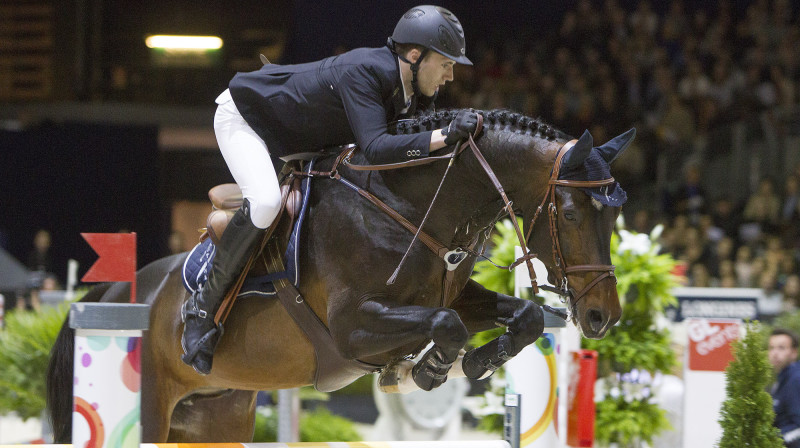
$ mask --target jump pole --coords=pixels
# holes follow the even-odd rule
[[[508,442],[501,440],[482,440],[480,441],[374,441],[352,442],[311,442],[289,443],[189,443],[185,444],[175,443],[152,444],[148,443],[141,443],[140,448],[510,448]],[[79,444],[71,444],[54,445],[35,445],[44,448],[80,448]],[[20,448],[27,448],[31,445],[19,445]]]

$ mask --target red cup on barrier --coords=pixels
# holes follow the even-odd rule
[[[592,447],[594,439],[595,409],[594,390],[597,368],[597,352],[590,350],[578,350],[572,352],[572,365],[570,370],[575,372],[570,383],[570,389],[568,393],[567,442],[570,447]]]

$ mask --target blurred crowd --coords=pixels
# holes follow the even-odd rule
[[[790,0],[757,0],[741,11],[728,0],[716,1],[712,7],[699,7],[694,2],[670,1],[666,10],[656,14],[650,1],[642,0],[631,10],[624,9],[617,0],[578,0],[576,7],[567,12],[552,34],[542,39],[508,39],[495,46],[479,40],[475,67],[460,67],[454,82],[447,87],[446,105],[482,109],[507,108],[543,119],[574,136],[588,128],[599,141],[626,130],[633,123],[671,145],[698,145],[712,127],[750,115],[755,111],[793,109],[797,102],[797,90],[800,79],[800,26]]]
[[[751,2],[631,2],[624,5],[617,0],[579,0],[549,35],[540,39],[512,39],[493,44],[479,42],[475,68],[461,68],[442,99],[445,107],[509,108],[543,120],[574,136],[590,130],[596,142],[603,142],[636,125],[638,157],[623,158],[614,169],[631,197],[640,199],[624,211],[637,231],[649,232],[658,222],[666,226],[661,245],[681,262],[679,271],[688,286],[754,287],[765,290],[761,312],[768,316],[800,306],[800,164],[788,163],[800,148],[780,148],[778,159],[766,169],[750,169],[751,157],[735,160],[713,178],[708,171],[712,161],[731,152],[731,124],[756,121],[781,137],[792,130],[782,128],[784,122],[798,121],[800,77],[800,23],[796,4],[787,0],[758,0]],[[747,147],[744,151],[762,151],[761,160],[769,158],[765,149]],[[727,130],[727,138],[719,139],[719,129]]]

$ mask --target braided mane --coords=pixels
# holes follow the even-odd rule
[[[510,132],[527,134],[550,140],[559,139],[569,139],[569,136],[538,119],[533,119],[522,114],[503,109],[497,109],[488,111],[475,111],[484,116],[484,128],[495,130],[505,130]],[[458,113],[460,109],[448,109],[425,114],[411,119],[396,122],[394,129],[395,134],[411,134],[438,129],[447,125]]]

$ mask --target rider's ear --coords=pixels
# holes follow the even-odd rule
[[[405,56],[407,60],[411,62],[412,64],[417,62],[421,54],[420,50],[416,48],[411,48]]]
[[[605,161],[610,164],[620,156],[630,145],[634,139],[636,134],[636,128],[631,128],[631,129],[620,135],[614,138],[605,144],[597,148]]]
[[[583,165],[584,161],[589,155],[593,147],[593,138],[587,129],[576,143],[564,156],[561,164],[562,168],[577,168]]]

